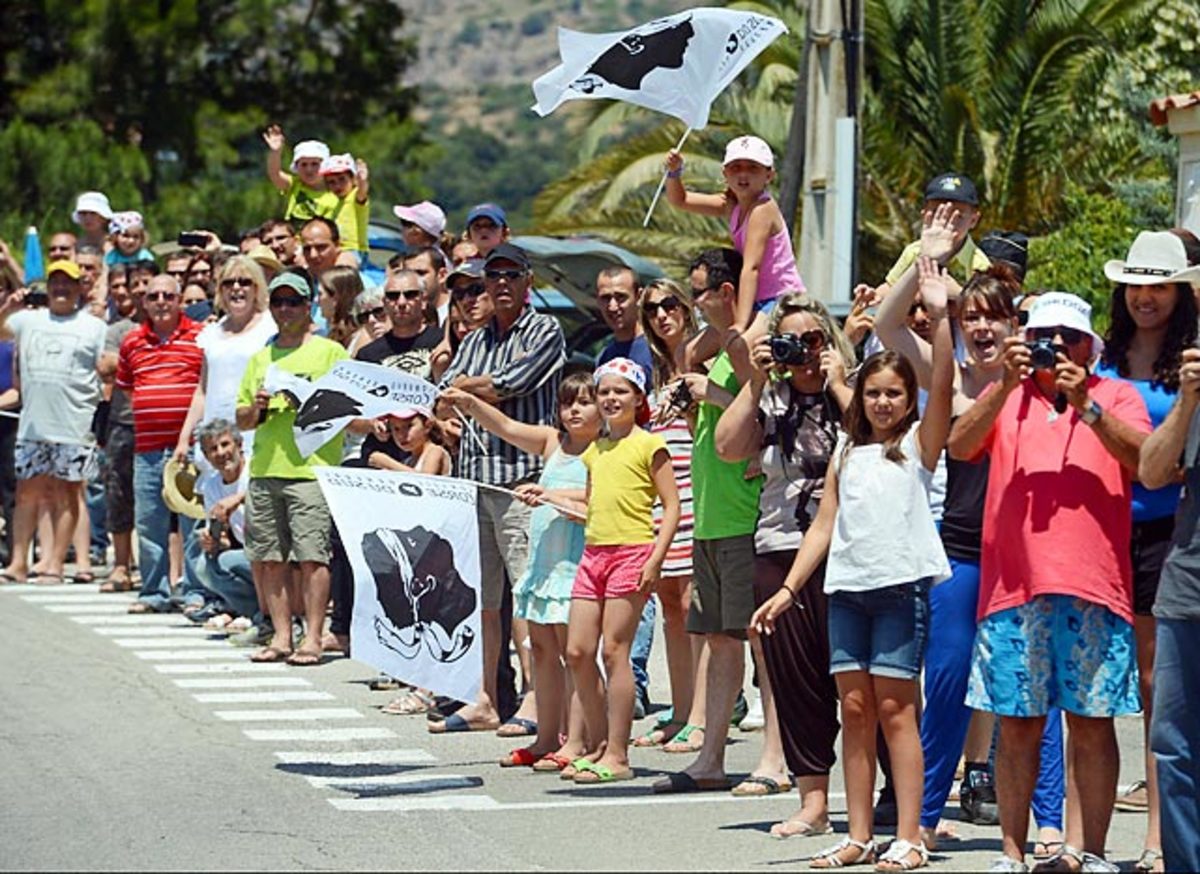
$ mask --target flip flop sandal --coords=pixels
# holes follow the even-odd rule
[[[1043,862],[1055,858],[1061,851],[1066,842],[1060,840],[1054,841],[1039,841],[1035,843],[1033,855],[1035,862]]]
[[[258,663],[274,663],[288,661],[292,653],[290,650],[269,646],[265,646],[250,656],[250,661]]]
[[[406,692],[381,707],[381,712],[390,715],[420,715],[428,713],[436,704],[435,700],[427,694],[415,689]]]
[[[1157,863],[1162,859],[1162,852],[1159,850],[1148,848],[1143,850],[1134,867],[1134,871],[1139,872],[1153,872]]]
[[[519,748],[511,752],[499,761],[499,766],[503,768],[520,767],[531,767],[541,758],[530,748]]]
[[[455,713],[438,722],[427,722],[427,731],[434,734],[494,731],[496,726],[472,724],[459,714]]]
[[[31,581],[38,585],[63,585],[65,581],[63,575],[40,573],[35,576],[31,577]]]
[[[514,716],[504,722],[496,731],[497,736],[508,738],[531,736],[536,735],[538,727],[536,721]]]
[[[115,580],[111,578],[100,584],[99,593],[122,593],[134,590],[134,584],[132,580],[128,578]]]
[[[653,784],[652,789],[655,794],[679,794],[704,792],[727,791],[730,787],[729,780],[724,778],[713,779],[709,778],[699,780],[684,772],[668,775],[670,776]]]
[[[71,578],[71,582],[74,584],[91,584],[96,582],[96,575],[90,571],[82,571],[74,574]]]
[[[536,772],[543,772],[556,773],[561,772],[571,765],[573,760],[569,757],[560,755],[557,753],[548,753],[532,765],[532,769]]]
[[[607,766],[595,763],[589,762],[586,767],[579,769],[572,780],[577,784],[588,785],[601,784],[631,780],[636,776],[630,767],[620,771],[615,771]]]
[[[28,580],[24,580],[6,572],[0,572],[0,585],[19,584],[24,584]]]
[[[560,771],[560,779],[567,780],[573,780],[576,774],[584,769],[591,764],[590,760],[584,757],[580,757],[573,760],[565,767]]]
[[[695,753],[700,751],[703,745],[703,737],[698,742],[690,739],[695,732],[703,732],[704,728],[689,723],[685,725],[674,737],[661,748],[663,752],[672,754]]]
[[[137,601],[129,605],[127,612],[129,614],[153,614],[161,612],[149,604],[141,601]]]
[[[833,833],[834,828],[827,818],[823,828],[803,819],[787,819],[772,826],[769,835],[772,839],[783,840],[794,837],[804,837],[821,836]]]
[[[744,779],[731,790],[732,795],[738,797],[763,797],[785,793],[791,790],[792,786],[790,781],[779,782],[769,777],[761,776],[751,776]]]
[[[669,721],[661,725],[657,724],[641,735],[631,740],[633,746],[641,748],[648,748],[661,746],[675,737],[677,733],[685,727],[685,723],[674,723]]]
[[[288,664],[293,666],[308,667],[320,665],[322,661],[322,653],[315,653],[301,650],[297,650],[288,656],[286,660]]]

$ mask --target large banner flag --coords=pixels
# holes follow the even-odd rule
[[[651,21],[624,32],[589,34],[562,28],[558,30],[561,64],[534,81],[535,111],[545,117],[568,99],[614,99],[629,102],[679,118],[693,129],[705,128],[712,102],[751,61],[788,28],[778,19],[756,13],[719,8],[700,7]]]
[[[297,409],[294,431],[295,442],[302,457],[306,458],[342,431],[355,418],[373,418],[418,407],[432,408],[438,394],[436,386],[426,380],[396,369],[360,361],[343,360],[314,383],[271,365],[264,379],[263,388],[271,394],[283,393]]]
[[[480,626],[480,567],[475,484],[463,480],[367,469],[317,467],[316,474],[345,549],[354,576],[355,596],[351,629],[352,656],[393,677],[461,701],[473,701],[479,692],[482,673]]]

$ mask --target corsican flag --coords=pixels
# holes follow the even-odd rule
[[[544,117],[568,99],[613,99],[629,102],[678,118],[696,130],[706,125],[711,104],[734,77],[787,28],[776,18],[749,12],[701,7],[654,20],[624,32],[588,34],[562,28],[558,30],[561,64],[534,81],[535,111]]]

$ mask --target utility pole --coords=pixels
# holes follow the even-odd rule
[[[847,309],[855,276],[857,211],[858,119],[861,100],[863,11],[862,0],[811,0],[806,21],[805,67],[797,87],[804,87],[803,171],[800,195],[802,210],[799,268],[810,294],[837,309]]]

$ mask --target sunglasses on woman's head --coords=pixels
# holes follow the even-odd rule
[[[1053,340],[1058,335],[1066,345],[1071,346],[1081,343],[1085,339],[1090,339],[1090,335],[1082,330],[1058,326],[1053,326],[1032,329],[1028,332],[1031,340]]]
[[[473,283],[468,285],[462,286],[452,289],[451,293],[452,299],[459,300],[469,297],[478,297],[486,292],[485,286],[481,283]]]
[[[677,311],[683,305],[677,296],[669,295],[658,301],[649,301],[644,304],[644,309],[649,316],[654,317],[660,309],[664,312],[669,313]]]

